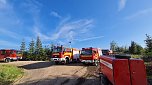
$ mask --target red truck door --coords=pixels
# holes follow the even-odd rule
[[[10,50],[10,54],[9,52],[11,58],[16,59],[17,59],[16,50]]]

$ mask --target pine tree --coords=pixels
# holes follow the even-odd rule
[[[117,45],[115,41],[112,41],[110,44],[110,50],[115,51],[116,51],[116,49]]]
[[[39,36],[37,38],[35,49],[36,52],[39,53],[43,51],[42,44],[42,43]]]
[[[146,36],[147,37],[145,41],[147,49],[147,52],[152,52],[152,39],[147,33]]]
[[[137,47],[135,42],[133,41],[131,41],[131,46],[129,48],[130,53],[132,54],[136,54],[137,52]]]
[[[44,60],[45,58],[45,53],[43,48],[42,47],[42,43],[39,36],[38,35],[35,47],[35,52],[36,60]]]
[[[51,44],[51,53],[53,50],[55,45],[52,43]]]
[[[143,50],[144,51],[142,46],[137,44],[136,46],[137,50],[137,53],[135,54],[141,54],[139,55],[143,54]]]
[[[145,52],[146,55],[151,56],[152,56],[152,37],[150,35],[146,34],[146,38],[147,37],[145,41],[146,45]]]
[[[34,46],[35,44],[33,38],[29,45],[29,53],[34,53],[35,49]]]
[[[20,49],[23,53],[26,49],[24,38],[21,43],[21,44],[20,48],[21,47]]]
[[[142,46],[133,41],[132,40],[131,45],[129,48],[130,53],[133,54],[141,54],[139,55],[143,54],[143,50],[144,51]]]

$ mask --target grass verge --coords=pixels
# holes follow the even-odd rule
[[[141,58],[143,56],[139,55],[131,55],[131,58]]]
[[[0,85],[7,85],[11,84],[17,79],[23,75],[23,70],[15,66],[7,65],[0,65]]]

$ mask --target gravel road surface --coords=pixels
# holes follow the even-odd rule
[[[17,62],[6,63],[9,64],[14,65],[24,69],[25,74],[24,75],[23,77],[15,82],[14,85],[100,85],[100,82],[98,76],[96,72],[96,67],[94,66],[85,66],[80,63],[74,63],[66,65],[56,65],[50,62],[40,61],[15,61]],[[0,64],[4,64],[5,63],[0,63]]]

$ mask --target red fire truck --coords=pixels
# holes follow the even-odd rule
[[[75,48],[68,48],[62,46],[62,45],[60,46],[55,46],[53,49],[52,58],[50,59],[56,63],[56,64],[61,63],[65,63],[63,64],[67,63],[68,64],[70,62],[75,62],[79,61],[80,52],[81,51]]]
[[[82,48],[80,57],[80,61],[84,64],[88,64],[89,63],[93,64],[97,66],[99,60],[99,56],[103,55],[102,54],[101,49],[99,48],[95,48],[89,47],[91,48]]]
[[[17,60],[17,57],[16,50],[10,49],[1,49],[0,52],[0,61],[2,61],[9,62],[13,60]]]
[[[105,55],[109,55],[113,54],[113,51],[108,49],[102,49],[102,54]]]
[[[100,58],[100,69],[101,77],[100,75],[102,85],[147,85],[146,72],[145,68],[144,61],[140,59],[131,59],[130,56],[122,55],[116,55],[112,57],[102,56]]]

